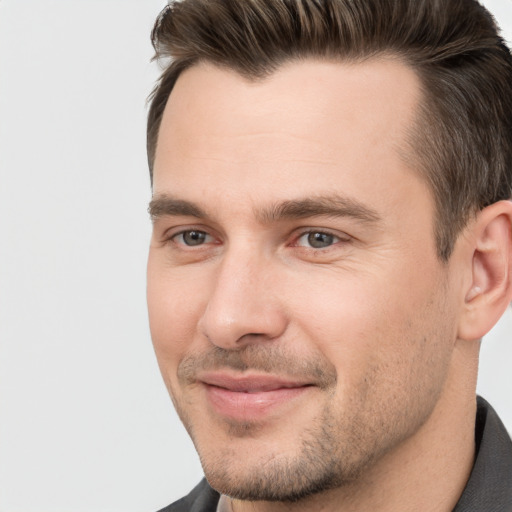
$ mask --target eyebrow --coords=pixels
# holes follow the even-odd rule
[[[284,201],[271,206],[256,214],[262,223],[270,223],[275,221],[299,219],[317,216],[332,217],[336,218],[341,217],[348,217],[366,223],[376,223],[380,220],[380,216],[375,210],[352,198],[338,195],[331,195],[327,196],[319,196],[315,197]]]
[[[268,224],[284,220],[301,219],[318,216],[338,218],[339,217],[349,217],[364,223],[374,224],[382,219],[375,210],[352,198],[338,195],[317,196],[284,201],[273,204],[262,209],[255,210],[255,215],[261,224]],[[148,211],[153,222],[163,216],[189,216],[199,218],[207,218],[211,216],[194,202],[179,199],[163,194],[154,197],[149,204]]]
[[[166,195],[160,195],[155,197],[150,201],[148,209],[152,222],[163,216],[188,216],[200,218],[204,218],[207,217],[206,213],[198,206],[195,203],[183,200],[176,199]]]

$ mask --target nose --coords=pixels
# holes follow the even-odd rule
[[[279,299],[279,285],[275,269],[263,255],[249,255],[239,251],[225,256],[220,264],[220,268],[214,280],[209,299],[198,326],[201,333],[214,345],[229,350],[238,350],[251,343],[273,340],[279,337],[286,329],[287,321],[285,311]]]

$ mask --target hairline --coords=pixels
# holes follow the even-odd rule
[[[421,139],[431,134],[434,130],[438,131],[442,123],[434,123],[432,113],[437,113],[438,107],[434,99],[432,91],[428,88],[425,70],[427,64],[418,65],[404,52],[386,48],[378,50],[370,50],[351,55],[321,54],[310,52],[293,56],[286,56],[272,67],[267,69],[262,74],[245,70],[229,62],[208,58],[199,58],[182,64],[175,72],[175,76],[161,112],[153,126],[152,152],[148,154],[151,184],[153,186],[153,174],[161,126],[167,104],[177,82],[184,72],[199,66],[208,65],[235,73],[249,82],[254,83],[262,82],[270,78],[288,65],[308,61],[324,62],[338,64],[358,65],[373,60],[393,60],[401,63],[414,73],[418,81],[418,97],[410,123],[405,129],[401,143],[394,146],[399,156],[409,169],[424,183],[433,202],[434,208],[433,228],[438,257],[441,262],[448,262],[456,239],[466,225],[471,213],[477,211],[467,212],[462,219],[461,225],[454,231],[455,239],[448,242],[442,228],[444,208],[436,193],[434,184],[436,171],[433,167],[432,159],[420,154]],[[153,93],[148,100],[153,101]]]

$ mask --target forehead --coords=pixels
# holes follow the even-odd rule
[[[407,153],[406,142],[412,129],[420,93],[419,79],[411,69],[396,58],[380,58],[358,63],[345,63],[310,60],[288,63],[264,80],[250,81],[232,71],[205,64],[196,65],[183,73],[178,80],[167,104],[161,124],[154,169],[154,193],[189,194],[193,187],[201,192],[203,198],[240,193],[251,196],[287,199],[294,195],[304,196],[304,189],[314,187],[319,194],[329,193],[332,187],[344,188],[335,192],[357,195],[366,187],[369,194],[386,181],[398,181],[403,186],[403,172],[411,173],[401,155]]]

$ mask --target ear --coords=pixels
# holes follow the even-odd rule
[[[459,339],[470,340],[481,339],[496,323],[505,311],[512,299],[512,201],[499,201],[480,211],[470,227],[467,239],[470,244],[471,272],[470,285],[465,288],[465,294],[463,312],[460,318],[458,335]]]

